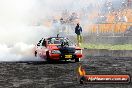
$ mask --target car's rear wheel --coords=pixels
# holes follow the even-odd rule
[[[79,62],[80,60],[80,58],[75,58],[75,62]]]
[[[37,52],[36,50],[34,54],[35,56],[36,58],[37,56]]]

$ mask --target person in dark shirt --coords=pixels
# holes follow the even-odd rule
[[[82,28],[78,22],[77,25],[75,28],[75,32],[77,35],[77,43],[79,46],[82,42]]]

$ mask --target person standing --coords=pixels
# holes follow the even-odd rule
[[[77,43],[79,46],[82,42],[82,28],[78,22],[75,28],[75,32],[77,35]]]

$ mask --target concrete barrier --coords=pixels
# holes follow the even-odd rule
[[[101,44],[132,44],[132,36],[123,36],[125,37],[117,36],[84,36],[84,43],[88,43]]]
[[[132,36],[104,36],[90,35],[84,35],[83,38],[83,43],[87,43],[98,44],[115,44],[113,45],[118,44],[132,44]],[[76,36],[69,36],[67,37],[71,39],[69,40],[73,40],[71,41],[76,42]]]
[[[115,57],[132,57],[132,50],[114,50],[100,49],[84,49],[83,52],[84,56],[92,57],[93,56],[102,56]]]

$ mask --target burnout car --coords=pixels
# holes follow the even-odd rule
[[[35,49],[34,54],[35,56],[39,56],[44,59],[46,58],[47,61],[52,61],[56,60],[57,61],[61,60],[65,60],[65,61],[70,59],[71,60],[75,60],[75,62],[79,62],[82,56],[82,49],[72,43],[68,38],[64,37],[51,37],[47,38],[42,38],[37,44],[36,46],[35,44]]]

